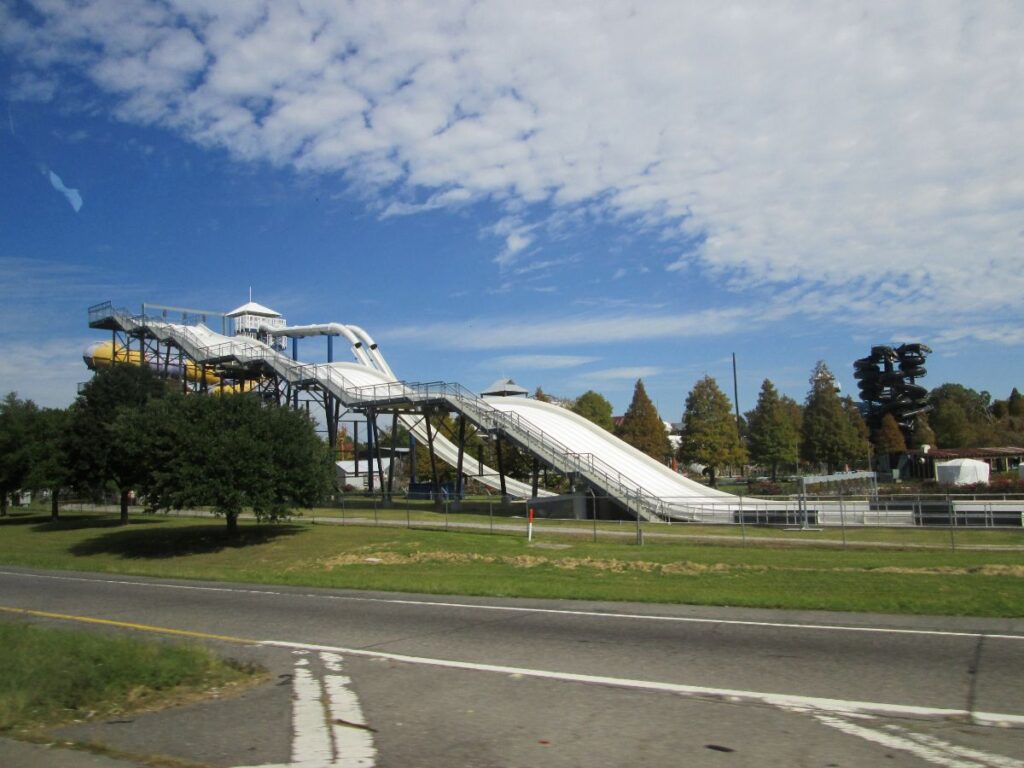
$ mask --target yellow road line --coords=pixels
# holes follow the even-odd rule
[[[71,615],[45,611],[0,606],[0,612],[86,623],[102,625],[148,632],[188,637],[199,639],[208,639],[244,644],[258,644],[260,641],[232,636],[163,627],[76,615]]]

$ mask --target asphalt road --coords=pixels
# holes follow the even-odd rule
[[[232,702],[146,716],[133,722],[78,727],[70,736],[96,738],[132,751],[160,752],[213,765],[552,766],[686,765],[691,766],[982,766],[1024,768],[1024,621],[762,611],[631,604],[444,597],[191,582],[4,568],[0,571],[0,607],[232,637],[214,643],[227,654],[260,660],[273,671],[276,682]],[[304,683],[324,692],[329,723],[348,725],[332,737],[334,753],[315,758],[316,735],[301,723]],[[371,751],[346,763],[339,751],[347,733],[357,738],[351,749]],[[33,613],[31,619],[72,623]],[[20,614],[0,611],[0,621]]]

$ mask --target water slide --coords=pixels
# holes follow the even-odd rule
[[[678,474],[580,416],[558,406],[522,397],[480,397],[453,383],[414,384],[398,381],[370,336],[361,327],[336,324],[294,327],[291,335],[341,335],[350,341],[357,363],[304,364],[291,359],[268,344],[246,337],[221,335],[201,325],[181,325],[154,318],[135,316],[106,304],[89,309],[91,327],[112,328],[136,335],[142,333],[177,347],[199,364],[263,364],[292,385],[315,385],[337,397],[348,408],[385,410],[390,406],[436,403],[459,413],[487,434],[500,434],[560,472],[583,479],[599,493],[613,498],[632,513],[646,520],[701,520],[706,505],[723,512],[739,506],[737,497],[704,486]],[[457,465],[458,447],[442,436],[434,434],[434,453],[449,465]],[[424,444],[428,438],[422,416],[407,414],[399,416],[404,426]],[[530,497],[530,485],[506,478],[507,493],[514,496]],[[495,471],[485,467],[478,481],[497,488],[500,479]],[[277,334],[289,335],[288,329],[274,329]]]

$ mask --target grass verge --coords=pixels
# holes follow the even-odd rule
[[[222,691],[242,688],[262,677],[260,671],[223,660],[198,645],[141,640],[98,633],[68,631],[19,623],[0,623],[0,734],[30,736],[64,723],[108,717],[141,710],[159,708],[205,697],[214,689]]]
[[[224,522],[138,515],[124,528],[111,515],[70,515],[52,524],[45,515],[19,514],[0,520],[0,563],[55,569],[82,570],[179,578],[447,594],[705,604],[775,608],[1008,617],[1024,617],[1024,555],[1019,551],[992,551],[862,547],[845,549],[807,544],[799,548],[769,543],[744,547],[738,543],[651,540],[644,547],[614,538],[595,542],[549,530],[531,545],[520,535],[361,526],[310,525],[304,522],[282,525],[243,524],[236,538],[226,537]]]

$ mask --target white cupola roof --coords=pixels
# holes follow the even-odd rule
[[[253,301],[250,301],[226,314],[229,317],[238,317],[246,314],[264,317],[278,318],[283,316],[281,314],[260,304]]]

